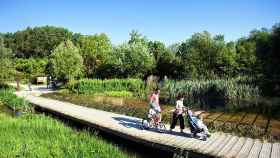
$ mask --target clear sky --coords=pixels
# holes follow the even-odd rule
[[[169,44],[187,39],[194,33],[206,30],[213,34],[224,34],[227,41],[234,40],[247,35],[252,29],[264,27],[270,28],[274,24],[280,22],[280,0],[98,0],[6,0],[0,0],[0,32],[13,32],[24,29],[28,26],[32,27],[37,26],[49,25],[65,27],[74,32],[79,32],[83,34],[92,34],[104,32],[111,38],[113,44],[118,44],[128,40],[130,30],[135,29],[152,40],[159,40]]]

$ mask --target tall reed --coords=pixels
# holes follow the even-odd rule
[[[183,80],[179,81],[173,80],[169,80],[165,81],[163,89],[167,91],[168,94],[171,101],[174,101],[178,95],[184,95],[186,99],[185,98],[185,103],[194,105],[195,104],[208,108],[210,106],[225,106],[228,108],[235,108],[235,106],[240,106],[242,102],[250,100],[254,100],[258,98],[260,94],[259,88],[253,85],[238,82],[238,80],[234,79],[218,79],[216,80]]]

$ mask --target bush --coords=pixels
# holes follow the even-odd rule
[[[133,93],[133,95],[137,97],[141,97],[145,96],[146,92],[146,89],[145,84],[142,80],[138,79],[116,79],[104,80],[94,79],[90,80],[88,79],[85,79],[81,80],[69,83],[66,87],[72,91],[77,93],[84,94],[89,94],[102,93],[107,92],[107,94],[111,93],[111,94],[115,95],[117,90],[119,94],[120,93],[126,93],[126,95],[131,95],[128,93]]]
[[[16,96],[13,92],[13,90],[7,89],[2,89],[4,90],[0,90],[0,101],[10,108],[14,110],[15,111],[30,111],[31,109],[31,107],[29,103],[22,98]]]

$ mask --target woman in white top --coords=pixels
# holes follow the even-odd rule
[[[174,112],[173,113],[172,122],[170,127],[170,131],[171,131],[175,128],[178,118],[180,122],[180,127],[182,134],[185,127],[184,120],[183,114],[184,115],[185,106],[183,104],[184,97],[182,96],[178,96],[176,103],[176,108]]]

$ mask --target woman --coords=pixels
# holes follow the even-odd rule
[[[170,128],[170,132],[173,132],[171,131],[175,128],[178,118],[180,122],[180,126],[181,132],[182,134],[185,127],[184,120],[184,114],[185,106],[183,104],[184,97],[182,96],[178,96],[176,103],[176,108],[174,112],[173,111],[172,122]]]
[[[161,122],[161,109],[159,103],[159,98],[160,90],[157,88],[156,88],[150,97],[150,102],[149,104],[151,109],[154,110],[158,118],[158,119],[157,123]]]

